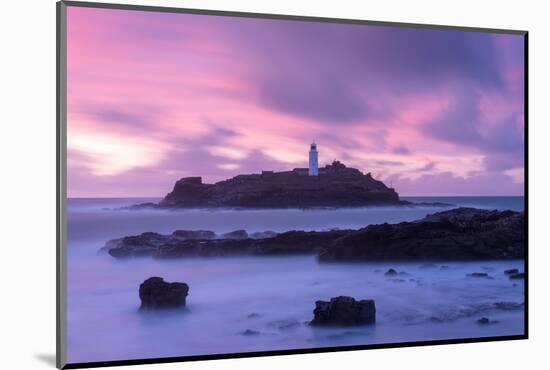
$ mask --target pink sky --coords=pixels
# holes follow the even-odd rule
[[[336,159],[393,185],[401,195],[523,195],[523,154],[523,36],[513,35],[321,23],[68,7],[68,193],[70,197],[164,196],[181,176],[201,176],[210,183],[240,174],[307,166],[309,143],[314,139],[319,146],[321,166]]]

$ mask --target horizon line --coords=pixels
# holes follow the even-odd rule
[[[104,197],[100,196],[68,196],[67,199],[144,199],[157,198],[161,199],[165,197],[161,196],[145,196],[108,196]],[[459,195],[410,195],[400,195],[400,198],[407,197],[524,197],[526,196],[523,194],[494,195]]]

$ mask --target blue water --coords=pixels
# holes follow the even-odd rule
[[[521,303],[524,298],[523,281],[511,281],[503,273],[503,269],[524,267],[523,260],[457,263],[442,260],[428,269],[420,263],[403,263],[319,264],[313,256],[276,257],[193,258],[168,261],[141,259],[121,261],[97,252],[108,239],[149,231],[168,233],[176,229],[206,229],[221,233],[241,228],[250,231],[321,230],[331,228],[360,228],[372,223],[397,222],[421,218],[443,208],[425,207],[402,208],[389,207],[325,210],[162,210],[120,211],[118,207],[155,199],[70,199],[68,206],[68,362],[106,361],[126,359],[340,346],[362,344],[407,342],[423,340],[481,337],[523,334],[524,313],[522,309],[509,311],[490,308],[491,304],[502,301]],[[309,327],[315,300],[350,294],[359,299],[376,299],[377,321],[373,326],[354,328],[315,328]],[[169,281],[185,281],[190,287],[187,310],[181,312],[144,314],[139,311],[138,285],[145,279],[157,275]],[[481,208],[523,210],[523,197],[422,197],[407,200],[423,202],[442,202]],[[388,278],[382,273],[391,267],[406,273],[396,279]],[[473,279],[465,276],[472,272],[488,272],[494,279]],[[475,321],[482,316],[497,320],[497,324],[482,326]],[[242,335],[246,329],[257,331],[258,335]]]

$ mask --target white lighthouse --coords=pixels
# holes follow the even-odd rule
[[[318,154],[317,147],[315,142],[312,142],[309,153],[309,176],[318,176]]]

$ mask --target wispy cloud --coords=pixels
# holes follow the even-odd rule
[[[176,179],[183,176],[202,176],[211,183],[237,174],[306,165],[308,145],[311,140],[318,141],[321,164],[337,159],[391,181],[398,191],[410,194],[448,193],[497,192],[488,180],[499,181],[498,192],[521,193],[523,158],[523,37],[482,33],[223,17],[68,7],[68,79],[69,195],[74,196],[99,196],[164,195]]]

